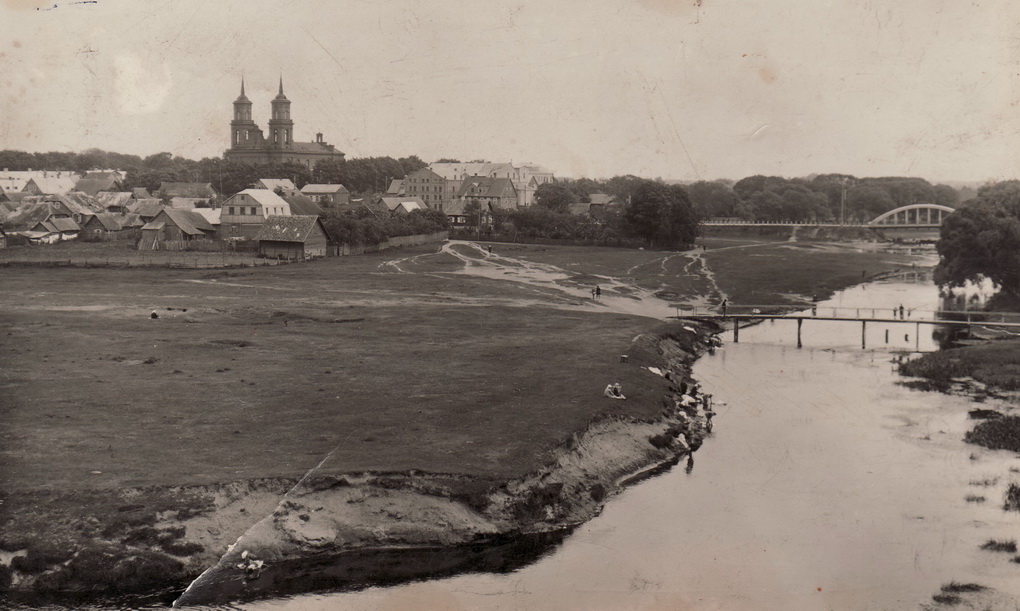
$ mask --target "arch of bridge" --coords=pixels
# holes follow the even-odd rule
[[[904,206],[888,211],[880,215],[868,223],[870,225],[895,225],[899,224],[904,225],[908,224],[929,225],[940,225],[945,217],[956,210],[943,205],[927,203],[921,203]],[[910,211],[917,211],[916,216],[917,222],[913,223],[904,222],[900,223],[896,222],[898,215],[903,215],[904,221],[908,218]],[[924,223],[920,222],[921,215],[921,211],[927,211],[927,222]],[[935,222],[932,222],[933,212],[937,213]],[[893,222],[885,222],[891,218]]]

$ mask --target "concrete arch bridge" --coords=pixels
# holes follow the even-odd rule
[[[927,203],[920,203],[904,206],[885,212],[869,222],[868,226],[876,227],[921,228],[939,227],[947,216],[955,211],[955,209],[942,205]]]

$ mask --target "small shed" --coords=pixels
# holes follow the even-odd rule
[[[72,218],[64,217],[50,217],[50,218],[35,225],[31,230],[35,232],[49,232],[58,235],[60,240],[67,240],[76,239],[79,235],[81,231],[81,227]]]
[[[333,241],[318,216],[306,215],[293,215],[289,216],[269,216],[256,235],[259,245],[259,254],[265,257],[289,260],[301,260],[318,257],[324,257],[330,254]]]
[[[203,240],[215,235],[216,230],[204,217],[191,211],[168,208],[162,211],[152,220],[142,227],[142,237],[138,245],[138,250],[157,250],[168,247],[168,243],[175,243],[179,246],[195,240]]]
[[[114,239],[115,235],[122,229],[115,216],[109,213],[100,213],[88,217],[82,228],[82,239],[86,241],[105,241]]]

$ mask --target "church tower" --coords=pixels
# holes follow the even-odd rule
[[[290,102],[284,94],[281,75],[278,95],[271,101],[272,111],[272,117],[268,124],[268,140],[271,147],[290,148],[293,143],[293,122],[290,117]]]
[[[253,144],[252,139],[258,129],[256,124],[252,119],[252,102],[246,97],[244,89],[244,81],[242,76],[240,96],[233,102],[234,108],[234,116],[231,122],[231,148],[243,148]]]

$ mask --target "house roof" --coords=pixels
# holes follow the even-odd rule
[[[7,216],[6,222],[10,227],[28,229],[47,219],[53,214],[49,204],[45,202],[34,201],[22,204],[20,207]]]
[[[145,223],[138,214],[129,213],[121,217],[118,222],[122,228],[134,228],[143,227]]]
[[[210,225],[215,226],[220,224],[221,222],[220,218],[222,209],[218,208],[194,208],[191,212],[201,215]]]
[[[306,215],[319,216],[324,214],[322,208],[307,196],[300,194],[295,195],[285,195],[281,197],[289,204],[292,215]]]
[[[468,196],[481,197],[502,198],[516,193],[516,189],[510,179],[505,178],[471,177],[464,180],[458,192],[458,197]]]
[[[591,203],[584,203],[579,202],[568,204],[568,211],[570,214],[577,215],[588,214],[592,205]]]
[[[615,202],[615,198],[613,195],[602,193],[591,193],[589,198],[592,204],[599,205],[607,205]]]
[[[37,226],[41,225],[50,231],[54,231],[63,233],[68,232],[76,232],[81,230],[81,227],[72,219],[68,217],[50,217],[50,218],[37,224]]]
[[[42,194],[49,195],[67,194],[73,190],[77,181],[77,176],[73,174],[69,173],[57,176],[51,175],[43,177],[36,177],[29,180],[26,184],[23,190],[27,190],[30,185],[34,185]]]
[[[119,185],[117,180],[113,178],[82,178],[75,183],[74,190],[85,193],[91,196],[95,196],[102,191],[110,191]]]
[[[399,195],[404,189],[404,180],[400,179],[393,179],[390,183],[388,188],[386,192],[387,195]]]
[[[6,193],[12,193],[21,192],[28,181],[28,178],[17,177],[4,174],[0,174],[0,190]]]
[[[161,201],[157,199],[152,199],[148,200],[137,200],[134,204],[129,206],[128,210],[133,213],[137,214],[142,217],[152,218],[158,215],[164,208],[164,207]]]
[[[388,196],[383,196],[378,199],[392,212],[405,203],[408,203],[419,206],[423,209],[427,209],[427,207],[419,197],[415,196],[396,196],[392,197]]]
[[[124,192],[104,191],[96,194],[95,198],[103,208],[108,209],[112,207],[126,207],[134,202],[133,195],[131,192]]]
[[[291,216],[270,216],[260,228],[256,236],[258,241],[273,241],[305,243],[317,224],[325,230],[318,216],[308,215],[293,215]]]
[[[261,185],[262,188],[274,191],[278,188],[280,188],[286,191],[296,191],[297,189],[296,185],[289,179],[262,178],[257,181],[256,185]]]
[[[102,227],[108,231],[119,231],[122,227],[115,216],[109,213],[99,213],[93,216],[84,224],[87,226],[94,223],[99,223]]]
[[[341,184],[306,184],[300,191],[303,195],[316,194],[326,194],[347,193],[348,189]]]
[[[133,197],[136,199],[148,199],[153,197],[145,188],[137,187],[133,188],[131,192]]]
[[[214,232],[215,228],[201,215],[188,210],[183,210],[166,208],[155,218],[144,226],[142,230],[151,229],[157,229],[163,227],[168,221],[176,226],[184,232],[190,235],[201,235],[207,232]]]
[[[207,199],[211,197],[215,197],[217,194],[211,183],[163,182],[158,190],[163,196],[176,197],[183,197]]]
[[[394,210],[394,212],[401,213],[408,213],[415,210],[424,210],[428,208],[422,203],[416,202],[402,201]]]
[[[274,192],[266,189],[246,189],[232,196],[223,205],[230,205],[234,199],[243,194],[249,196],[264,207],[278,207],[282,206],[290,215],[289,203]]]
[[[73,193],[48,195],[42,197],[42,201],[56,203],[61,203],[73,214],[89,215],[101,212],[105,212],[105,208],[100,204],[98,200],[84,193],[78,192],[71,192]]]

